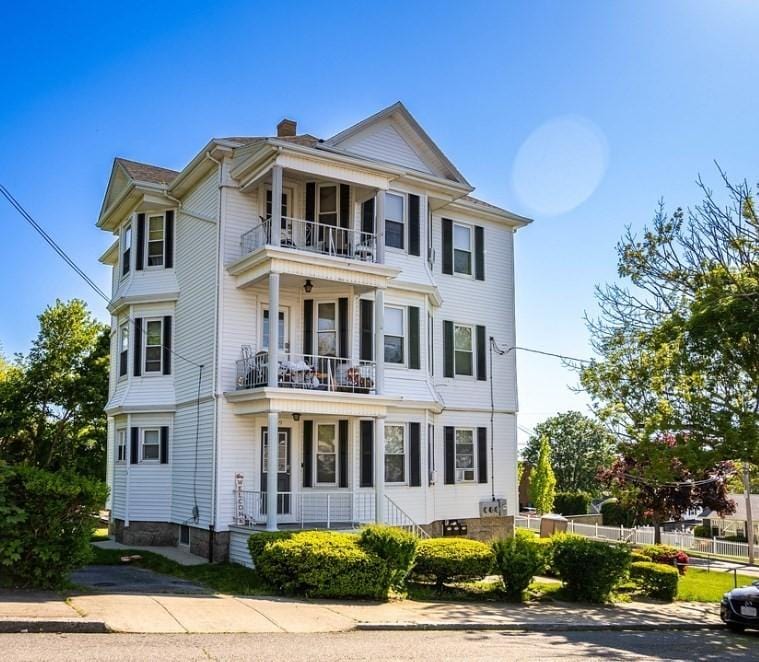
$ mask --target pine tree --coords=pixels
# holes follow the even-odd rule
[[[531,499],[536,510],[541,515],[552,511],[554,503],[556,480],[551,464],[551,451],[548,438],[543,436],[541,440],[537,464],[531,476]]]

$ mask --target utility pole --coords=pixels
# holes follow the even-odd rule
[[[749,564],[754,564],[754,532],[752,512],[751,495],[750,466],[750,462],[744,461],[742,476],[744,488],[744,492],[746,507],[746,535],[748,547],[748,558]]]

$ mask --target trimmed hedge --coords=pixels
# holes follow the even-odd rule
[[[582,515],[587,514],[590,508],[591,501],[591,497],[587,492],[578,491],[576,492],[558,492],[555,496],[553,511],[566,516],[571,515]]]
[[[631,563],[644,562],[649,562],[651,561],[650,557],[638,551],[634,550],[631,553]]]
[[[385,561],[391,574],[390,581],[392,587],[399,590],[403,588],[406,578],[414,564],[416,558],[418,541],[415,536],[399,528],[380,525],[371,525],[362,529],[359,538],[359,545],[367,552],[376,556]]]
[[[627,576],[630,563],[631,549],[625,545],[617,545],[569,534],[558,534],[552,538],[552,564],[562,581],[568,595],[574,600],[590,602],[605,602],[617,584]]]
[[[281,540],[286,540],[292,537],[295,532],[289,531],[278,531],[274,532],[258,532],[251,535],[248,540],[248,547],[254,567],[258,568],[261,555],[268,544]]]
[[[493,543],[494,560],[495,568],[501,575],[505,592],[508,598],[521,600],[535,575],[540,573],[544,565],[543,559],[544,555],[536,537],[530,531],[516,530],[513,537],[502,540],[498,540]]]
[[[686,572],[689,558],[685,552],[675,547],[666,545],[649,545],[642,547],[641,552],[644,555],[652,562],[676,567],[679,573],[683,576]]]
[[[51,472],[31,466],[11,465],[0,462],[0,579],[3,584],[14,586],[56,588],[64,586],[71,571],[86,564],[92,557],[90,540],[98,513],[107,496],[106,484],[66,471]]]
[[[491,547],[484,543],[474,540],[462,538],[433,538],[420,541],[418,546],[416,562],[412,571],[413,575],[418,578],[434,580],[439,589],[444,583],[452,581],[463,581],[480,579],[489,574],[493,565],[494,557]]]
[[[604,526],[617,526],[632,527],[635,522],[635,513],[629,509],[622,506],[619,502],[613,501],[605,502],[601,507],[601,513]]]
[[[679,573],[673,566],[652,562],[633,562],[630,567],[630,577],[638,582],[645,594],[651,597],[672,601],[676,597],[678,589]]]

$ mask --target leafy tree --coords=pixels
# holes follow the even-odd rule
[[[560,492],[575,492],[582,491],[594,494],[598,493],[597,475],[599,470],[610,466],[614,458],[615,439],[601,423],[576,411],[568,411],[549,418],[537,425],[523,452],[524,459],[533,466],[537,464],[540,447],[543,437],[547,438],[551,451],[551,465],[556,477],[556,490]]]
[[[531,499],[538,514],[542,514],[551,512],[554,504],[556,480],[551,464],[551,449],[547,438],[543,437],[540,444],[539,452],[537,462],[531,476],[530,490],[531,494]]]
[[[23,463],[51,470],[68,469],[101,479],[105,473],[106,420],[104,412],[108,390],[109,329],[93,318],[82,300],[58,301],[39,316],[40,330],[27,356],[20,355],[0,372],[0,458],[10,463]]]

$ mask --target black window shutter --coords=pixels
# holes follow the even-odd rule
[[[339,189],[339,226],[346,229],[350,227],[350,186],[346,184],[340,184]]]
[[[339,479],[338,485],[342,488],[348,487],[348,427],[349,421],[344,419],[338,421],[338,457]]]
[[[488,483],[487,452],[487,427],[477,427],[477,450],[478,472],[478,483]]]
[[[373,487],[374,433],[374,424],[373,420],[360,420],[360,487]]]
[[[455,484],[455,429],[451,426],[444,426],[444,484]]]
[[[164,316],[163,321],[163,375],[171,375],[172,339],[172,316]]]
[[[312,466],[313,460],[313,421],[306,419],[303,423],[303,474],[302,479],[303,487],[312,487],[313,470]]]
[[[338,357],[343,358],[348,358],[350,354],[348,340],[348,299],[342,296],[338,301]]]
[[[409,425],[409,468],[410,486],[421,486],[421,450],[420,427],[420,423],[412,421]]]
[[[367,233],[374,233],[375,198],[371,198],[363,203],[362,204],[362,210],[361,214],[362,222],[362,232]]]
[[[142,334],[142,318],[134,318],[134,358],[133,371],[135,376],[141,376],[142,352],[143,341]]]
[[[484,228],[480,226],[475,226],[475,278],[484,282],[485,278],[484,247]]]
[[[162,426],[160,432],[160,464],[168,464],[169,460],[169,430],[168,426]]]
[[[444,360],[444,377],[454,377],[454,333],[453,322],[449,321],[443,321],[443,338]]]
[[[174,222],[175,214],[174,210],[167,210],[165,217],[165,234],[164,238],[165,244],[165,261],[164,259],[165,268],[173,268],[174,246]]]
[[[373,301],[365,299],[360,299],[360,360],[371,361],[373,356]]]
[[[313,355],[313,305],[314,303],[312,299],[304,299],[303,336],[303,351],[304,355],[309,356]]]
[[[308,182],[306,185],[306,199],[305,220],[314,222],[315,218],[315,206],[316,186],[314,182]]]
[[[476,347],[477,375],[477,379],[482,381],[487,380],[486,345],[486,326],[476,325]]]
[[[442,274],[453,274],[453,242],[452,221],[443,217],[442,222]]]
[[[420,369],[420,313],[419,308],[414,306],[408,306],[409,330],[409,369]]]
[[[136,270],[143,270],[144,264],[145,238],[145,213],[141,213],[137,215],[137,229],[136,262]]]
[[[139,461],[139,428],[135,427],[130,427],[130,464],[137,464]]]
[[[409,208],[409,255],[420,256],[420,200],[419,196],[412,194],[408,194]]]

